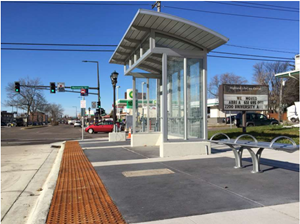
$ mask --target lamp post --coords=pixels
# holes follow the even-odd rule
[[[142,93],[142,132],[144,132],[144,99],[143,95],[144,91],[143,93],[143,87],[146,83],[147,82],[143,82],[141,83]]]
[[[115,133],[116,117],[116,110],[115,106],[116,98],[115,94],[116,90],[115,92],[117,82],[118,74],[115,70],[111,75],[112,76],[110,76],[113,87],[113,104],[114,108],[113,109],[113,117],[114,131]]]
[[[281,122],[281,117],[283,112],[282,109],[282,97],[283,93],[281,92],[283,92],[283,88],[285,85],[286,80],[281,80],[280,93],[279,106],[278,121]]]
[[[117,96],[117,102],[118,100],[118,90],[120,87],[121,86],[116,86]],[[120,111],[117,103],[117,108],[119,116],[119,121],[120,119]]]
[[[97,61],[93,61],[84,60],[81,62],[83,62],[97,63],[97,83],[98,87],[97,85],[98,91],[98,100],[97,105],[99,105],[98,108],[97,107],[99,113],[98,114],[98,120],[97,124],[99,122],[100,118],[100,110],[101,106],[100,93],[100,86],[99,71],[99,62]]]
[[[77,119],[77,106],[72,106],[76,108],[76,114],[75,118]]]

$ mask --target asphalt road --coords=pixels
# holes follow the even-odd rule
[[[25,145],[42,144],[49,144],[55,142],[63,141],[68,140],[78,140],[82,138],[81,128],[74,128],[73,125],[66,125],[62,125],[54,126],[46,126],[41,128],[25,129],[21,127],[1,127],[1,146]],[[87,139],[106,137],[108,137],[108,133],[100,133],[92,134],[84,133],[84,138]]]

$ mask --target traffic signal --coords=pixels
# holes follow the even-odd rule
[[[55,93],[56,91],[56,89],[55,82],[50,82],[50,93]]]
[[[100,101],[98,101],[97,104],[97,108],[101,109],[99,108],[101,108]]]
[[[15,92],[20,93],[20,83],[19,82],[15,82]]]

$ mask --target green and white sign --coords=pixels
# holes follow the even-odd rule
[[[72,90],[77,89],[89,89],[89,86],[71,86],[71,88]]]
[[[127,99],[133,99],[133,89],[127,89]]]

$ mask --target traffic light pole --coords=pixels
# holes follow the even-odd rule
[[[100,96],[100,86],[99,71],[99,62],[97,62],[97,77],[98,91],[98,101],[100,108],[99,107],[98,119],[97,124],[99,122],[100,118],[101,103]]]

